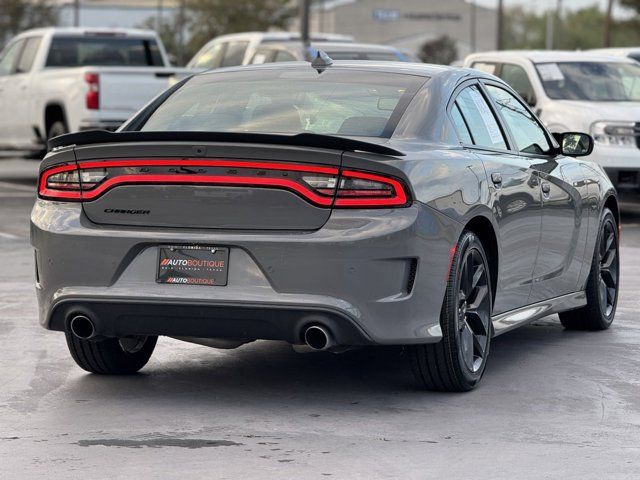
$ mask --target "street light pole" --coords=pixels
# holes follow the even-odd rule
[[[502,50],[504,46],[504,33],[503,29],[504,21],[504,4],[503,0],[498,0],[497,24],[497,49]]]
[[[546,50],[553,50],[554,34],[554,27],[555,17],[554,12],[552,8],[548,8],[547,12],[546,25]]]
[[[472,53],[476,52],[477,48],[476,29],[476,0],[470,0],[470,49]]]
[[[156,31],[160,34],[162,26],[163,8],[163,1],[161,0],[157,0],[157,5],[156,26]]]
[[[73,5],[74,13],[74,26],[79,28],[80,24],[80,0],[74,0],[74,7]]]
[[[177,52],[179,66],[183,66],[185,63],[184,59],[185,53],[185,31],[186,0],[181,0],[180,2],[178,16],[179,31],[178,32],[178,54]]]
[[[307,52],[310,46],[309,24],[310,20],[310,0],[300,0],[300,30],[301,40]]]

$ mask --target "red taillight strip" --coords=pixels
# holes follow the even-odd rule
[[[137,175],[133,176],[119,176],[107,180],[94,189],[83,192],[82,200],[92,200],[114,187],[120,185],[175,184],[191,185],[195,184],[227,186],[231,185],[262,186],[280,188],[291,190],[299,194],[311,202],[321,206],[330,206],[332,202],[332,197],[325,197],[318,195],[308,188],[292,180],[276,178],[246,177],[212,176],[198,175]]]
[[[80,162],[80,169],[87,169],[105,168],[116,167],[141,167],[160,166],[195,167],[199,166],[206,167],[225,167],[292,171],[318,173],[333,175],[338,175],[338,168],[288,163],[242,161],[212,159],[180,160],[172,159],[144,159],[140,160],[95,161],[88,161]]]
[[[46,170],[41,174],[39,186],[39,195],[43,197],[56,199],[59,198],[73,200],[82,200],[82,194],[80,191],[58,190],[52,190],[47,188],[47,180],[53,175],[60,173],[77,170],[76,164],[66,165],[50,168]]]
[[[340,174],[344,177],[356,178],[374,181],[389,185],[394,189],[394,196],[383,198],[340,198],[339,196],[335,199],[334,206],[339,207],[374,207],[397,206],[403,206],[407,204],[408,199],[403,185],[398,181],[392,178],[358,171],[344,170]]]

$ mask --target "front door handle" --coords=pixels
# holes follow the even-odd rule
[[[501,186],[502,182],[502,177],[501,173],[497,172],[495,172],[491,174],[491,179],[492,181],[495,186]]]

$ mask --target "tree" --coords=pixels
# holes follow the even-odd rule
[[[283,29],[287,26],[289,21],[297,12],[289,0],[187,0],[186,24],[188,32],[187,52],[194,53],[205,43],[214,37],[224,34],[251,31],[264,31],[271,28]]]
[[[4,44],[11,37],[26,29],[37,27],[43,27],[57,25],[58,11],[54,4],[53,0],[0,0],[0,43]]]
[[[428,41],[423,44],[418,54],[421,60],[426,63],[449,65],[458,58],[458,52],[455,40],[445,34],[433,40]]]

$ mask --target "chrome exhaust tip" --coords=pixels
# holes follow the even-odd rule
[[[88,317],[84,315],[76,315],[71,319],[70,324],[70,329],[72,334],[78,338],[86,340],[96,337],[96,331],[95,326],[92,320]]]
[[[315,350],[326,350],[334,346],[334,341],[329,331],[325,327],[318,325],[312,325],[305,330],[304,335],[304,342],[310,347]]]

